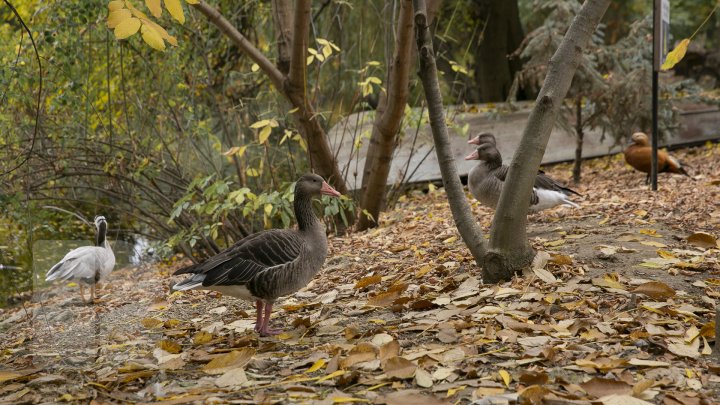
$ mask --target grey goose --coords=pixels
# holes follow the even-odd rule
[[[312,198],[321,194],[337,197],[342,195],[323,180],[320,176],[313,174],[305,174],[296,183],[294,193],[294,210],[299,229],[275,229],[263,231],[247,236],[228,248],[200,263],[178,270],[174,274],[193,274],[188,278],[175,285],[173,290],[207,289],[216,291],[241,299],[255,301],[257,311],[255,329],[261,336],[275,335],[281,331],[269,329],[270,318],[273,304],[279,297],[291,294],[306,286],[320,269],[327,257],[327,239],[324,226],[315,214],[312,205]]]
[[[502,158],[494,143],[487,142],[479,145],[473,153],[467,156],[465,160],[479,160],[478,164],[469,171],[468,178],[468,187],[472,195],[485,206],[495,208],[499,200],[503,185],[508,172],[508,166],[502,164]],[[538,211],[560,205],[579,206],[567,197],[571,194],[580,195],[573,190],[562,185],[545,174],[541,172],[536,175],[531,200],[530,211]]]
[[[107,230],[107,222],[104,216],[96,216],[94,222],[96,229],[96,246],[85,246],[74,249],[67,253],[63,259],[52,267],[47,273],[46,277],[46,281],[62,280],[72,280],[77,281],[80,287],[81,300],[85,301],[83,284],[89,284],[91,289],[91,302],[95,302],[95,288],[97,283],[105,279],[113,269],[115,264],[115,257],[109,243],[106,238]]]

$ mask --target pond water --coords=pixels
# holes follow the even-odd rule
[[[95,243],[90,240],[38,240],[33,244],[32,253],[26,260],[28,264],[21,263],[18,265],[4,266],[0,270],[0,307],[12,305],[41,289],[45,288],[51,284],[45,281],[46,272],[64,257],[70,250],[83,246],[91,246]],[[116,260],[114,271],[122,268],[137,266],[149,260],[145,253],[150,245],[149,241],[143,237],[136,237],[133,243],[120,240],[110,241]],[[54,283],[63,283],[61,280]]]

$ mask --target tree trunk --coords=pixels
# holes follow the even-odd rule
[[[398,135],[409,93],[408,87],[410,74],[413,31],[412,7],[411,0],[401,0],[398,20],[395,49],[392,61],[388,64],[387,95],[382,95],[377,111],[363,173],[363,190],[360,207],[371,215],[361,214],[358,223],[358,230],[364,230],[368,228],[377,226],[377,222],[386,197],[386,184]]]
[[[402,0],[400,6],[393,59],[388,62],[387,93],[382,93],[377,110],[364,167],[362,181],[362,192],[360,206],[362,212],[357,226],[360,231],[377,226],[381,210],[384,209],[387,196],[387,181],[400,130],[409,93],[410,68],[415,65],[416,53],[412,43],[413,34],[412,0]],[[440,0],[432,0],[427,12],[432,20],[440,4]],[[366,211],[370,216],[364,215]]]
[[[533,253],[527,241],[526,228],[527,215],[533,184],[559,110],[570,86],[575,71],[582,55],[582,51],[594,32],[611,0],[586,0],[578,14],[574,19],[560,45],[549,62],[547,76],[523,133],[523,136],[510,165],[508,175],[503,188],[491,229],[490,248],[491,253],[483,269],[484,280],[509,280],[508,275],[519,271],[531,262]],[[497,269],[495,254],[504,258],[500,266],[505,270]]]
[[[199,11],[240,49],[253,60],[268,77],[274,85],[297,110],[295,115],[300,124],[301,133],[304,137],[308,146],[310,165],[318,174],[322,176],[341,193],[347,194],[347,187],[325,133],[317,118],[318,117],[308,100],[306,92],[306,62],[311,6],[310,0],[298,0],[295,6],[290,66],[286,75],[246,38],[216,9],[203,2],[191,5]]]
[[[276,64],[278,68],[283,74],[287,75],[289,71],[291,55],[292,35],[291,27],[293,22],[294,6],[292,0],[272,0],[271,3],[273,20],[275,31],[275,42],[277,46],[277,60]]]
[[[466,198],[464,190],[458,174],[448,135],[440,90],[437,75],[437,70],[432,43],[432,38],[428,24],[425,2],[424,0],[412,0],[415,12],[415,33],[420,63],[420,69],[419,74],[422,81],[428,108],[431,129],[443,181],[454,220],[460,234],[478,264],[480,264],[486,252],[486,247],[481,229],[473,216]]]
[[[523,39],[523,33],[519,15],[517,0],[476,0],[474,3],[477,11],[476,18],[485,24],[478,39],[478,44],[475,48],[475,80],[479,89],[479,102],[498,102],[506,100],[516,72],[520,70],[521,64],[518,59],[510,59],[509,55],[519,47]]]
[[[579,185],[581,178],[581,174],[582,156],[584,136],[582,117],[582,96],[576,96],[576,125],[575,129],[576,133],[576,142],[575,159],[573,169],[573,180],[575,185]]]

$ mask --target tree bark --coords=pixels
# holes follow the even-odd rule
[[[578,95],[576,98],[576,121],[575,125],[576,137],[576,142],[575,159],[573,167],[573,180],[575,185],[579,184],[581,180],[582,152],[583,150],[584,134],[582,116],[582,97]]]
[[[298,111],[294,113],[300,124],[301,132],[307,143],[311,168],[315,169],[318,174],[322,176],[341,193],[347,194],[347,186],[339,170],[336,158],[332,152],[325,132],[308,100],[305,87],[307,46],[307,40],[309,31],[311,4],[310,0],[298,0],[295,6],[295,15],[289,72],[287,76],[245,37],[216,9],[201,1],[191,6],[199,11],[240,49],[252,59],[268,77],[273,84],[291,104]]]
[[[432,43],[432,39],[427,18],[425,0],[413,0],[415,28],[415,33],[420,63],[420,69],[419,73],[423,86],[427,103],[431,128],[444,186],[446,191],[453,218],[460,234],[477,263],[480,264],[486,252],[486,248],[481,229],[473,216],[457,171],[449,140],[437,74],[437,70]]]
[[[275,42],[277,46],[277,60],[276,65],[283,74],[287,75],[289,71],[291,56],[290,52],[293,38],[291,29],[293,21],[294,8],[292,0],[272,0],[271,2],[273,21],[275,29]]]
[[[486,23],[478,40],[478,45],[475,49],[475,80],[478,86],[480,102],[498,102],[506,100],[516,72],[520,70],[521,64],[518,59],[510,59],[509,57],[520,45],[523,39],[523,33],[519,15],[517,0],[476,0],[477,19]]]
[[[401,0],[398,20],[395,49],[393,58],[389,65],[387,80],[387,95],[382,95],[377,111],[364,168],[363,179],[363,190],[360,207],[372,216],[361,214],[358,223],[358,230],[364,230],[368,228],[377,226],[380,212],[384,205],[386,194],[386,185],[396,143],[409,93],[408,87],[410,75],[413,31],[412,5],[411,0]]]
[[[364,167],[362,181],[362,192],[360,206],[361,210],[368,212],[370,217],[361,212],[358,224],[358,230],[364,230],[378,225],[380,213],[384,208],[387,196],[387,181],[400,130],[409,93],[410,70],[415,64],[417,51],[412,42],[414,35],[413,29],[412,0],[401,0],[393,59],[388,62],[387,93],[382,93],[377,110]],[[431,0],[427,12],[431,22],[439,7],[441,0]]]
[[[507,259],[502,266],[512,266],[496,274],[490,271],[498,271],[491,261],[482,269],[485,282],[508,280],[508,275],[521,270],[525,266],[530,264],[534,253],[528,244],[526,232],[527,211],[529,206],[533,184],[559,110],[570,86],[575,71],[579,64],[583,49],[597,27],[611,0],[586,0],[579,12],[571,24],[559,47],[549,62],[547,76],[523,133],[523,137],[513,157],[492,224],[490,243],[490,258],[499,255]]]

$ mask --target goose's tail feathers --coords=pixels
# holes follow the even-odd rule
[[[172,289],[176,291],[184,291],[194,289],[202,286],[205,278],[205,274],[196,274],[191,277],[180,282],[174,285]]]

